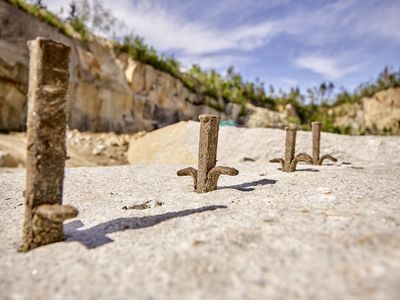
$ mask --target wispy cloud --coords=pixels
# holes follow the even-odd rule
[[[295,62],[298,67],[309,70],[322,76],[326,79],[338,79],[344,76],[352,73],[358,70],[362,66],[359,64],[351,64],[351,59],[343,56],[339,56],[335,57],[331,56],[326,56],[318,54],[310,54],[312,55],[307,55],[297,58]]]
[[[182,56],[180,59],[185,70],[194,64],[198,64],[204,68],[209,69],[214,69],[221,72],[226,71],[228,66],[234,66],[236,70],[240,70],[242,66],[251,61],[250,57],[244,55],[226,54],[219,54],[215,55],[194,55]]]
[[[212,5],[207,5],[207,12],[207,16],[206,20],[218,19],[226,17],[230,17],[230,21],[234,21],[236,24],[245,22],[252,18],[261,12],[265,12],[271,9],[284,6],[297,0],[267,0],[269,1],[261,0],[244,1],[242,0],[219,0],[217,1],[212,1]],[[203,1],[203,3],[207,0]]]
[[[388,3],[377,3],[377,7],[369,6],[365,12],[365,18],[360,18],[355,27],[354,31],[360,36],[367,38],[383,38],[391,42],[394,42],[400,45],[400,1],[395,0],[393,1],[388,1]]]
[[[158,49],[166,51],[180,51],[186,55],[191,54],[196,55],[219,52],[229,50],[240,50],[244,51],[251,50],[260,46],[267,42],[267,40],[278,33],[278,29],[274,23],[268,21],[257,24],[244,24],[235,28],[216,28],[200,21],[189,20],[157,2],[149,1],[145,2],[135,1],[129,2],[122,0],[115,0],[116,4],[124,2],[129,8],[124,5],[116,5],[115,12],[118,17],[124,19],[128,26],[134,28],[137,33],[146,37],[147,41]]]
[[[295,7],[292,11],[284,16],[280,19],[282,31],[291,34],[300,38],[307,43],[316,46],[336,45],[339,41],[343,43],[353,41],[370,41],[377,38],[386,39],[387,42],[400,42],[400,31],[396,29],[400,27],[400,1],[396,0],[388,0],[384,1],[374,0],[351,0],[347,1],[331,1],[312,9],[306,6]]]
[[[117,18],[124,21],[127,25],[121,34],[128,32],[130,27],[137,34],[144,37],[146,42],[162,52],[173,54],[187,66],[193,63],[198,63],[204,68],[226,69],[230,65],[238,67],[251,77],[257,76],[268,78],[270,82],[286,86],[292,84],[278,79],[283,77],[292,78],[294,72],[300,77],[296,79],[299,85],[304,84],[304,79],[309,84],[322,79],[337,80],[343,83],[370,77],[382,66],[374,65],[374,73],[365,74],[369,65],[353,53],[365,53],[363,60],[375,61],[376,64],[397,63],[400,56],[392,53],[400,53],[400,0],[303,1],[289,0],[254,0],[250,1],[236,0],[193,0],[189,1],[171,0],[120,0],[102,1]],[[68,1],[57,0],[45,1],[49,8],[58,11],[61,5],[68,11]],[[382,45],[380,52],[392,55],[387,59],[376,59],[378,45]],[[301,77],[306,74],[307,79]]]

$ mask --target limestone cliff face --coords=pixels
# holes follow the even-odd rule
[[[98,131],[132,132],[140,130],[149,130],[182,120],[196,119],[199,113],[212,112],[210,108],[200,105],[196,94],[192,93],[183,86],[181,82],[168,74],[156,70],[150,66],[134,61],[123,55],[117,57],[110,42],[96,37],[90,37],[88,41],[84,41],[67,37],[51,26],[22,11],[5,1],[1,0],[0,5],[0,130],[24,130],[26,121],[26,97],[27,91],[29,54],[26,42],[39,36],[50,38],[61,42],[71,47],[71,53],[69,99],[69,125],[71,129]]]
[[[363,98],[359,104],[346,104],[336,108],[333,111],[335,118],[335,125],[342,128],[348,128],[350,134],[400,134],[400,88],[393,88],[384,91],[380,91],[370,98]]]
[[[133,92],[136,100],[141,104],[139,108],[140,115],[146,120],[150,120],[154,128],[161,127],[184,120],[198,120],[198,115],[202,113],[214,113],[219,114],[218,112],[209,107],[205,106],[202,97],[188,90],[181,81],[168,74],[155,69],[153,67],[131,59],[127,55],[123,54],[118,56],[118,63],[124,74],[130,88]]]

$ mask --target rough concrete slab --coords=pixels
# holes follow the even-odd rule
[[[24,172],[20,171],[0,174],[0,299],[400,299],[400,293],[400,162],[354,162],[350,165],[344,164],[317,166],[299,165],[300,172],[282,173],[274,164],[254,162],[232,164],[241,171],[237,177],[221,177],[218,190],[203,195],[192,192],[192,178],[179,178],[174,173],[185,165],[163,165],[81,168],[67,169],[65,181],[64,203],[73,205],[79,209],[80,215],[65,225],[66,241],[36,249],[26,254],[16,253],[22,236]],[[121,209],[149,201],[146,209]]]

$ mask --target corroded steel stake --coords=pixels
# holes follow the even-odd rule
[[[194,190],[199,193],[204,193],[218,189],[217,188],[217,184],[220,174],[235,176],[240,172],[234,168],[226,167],[216,167],[217,148],[218,142],[218,136],[220,117],[215,115],[199,115],[200,123],[200,134],[199,145],[198,166],[198,170],[190,167],[178,171],[177,176],[192,176],[194,183]]]
[[[281,163],[283,172],[294,172],[298,163],[301,162],[305,162],[309,163],[313,161],[310,156],[302,153],[295,156],[295,152],[296,138],[297,128],[294,126],[289,126],[285,128],[286,132],[285,150],[285,154],[284,159],[280,158],[276,158],[269,161],[275,163]]]
[[[312,122],[312,164],[315,165],[321,165],[323,161],[323,160],[328,159],[334,162],[338,161],[337,160],[337,159],[330,155],[324,155],[320,158],[320,147],[321,127],[321,123],[319,122]]]
[[[291,163],[293,160],[295,156],[295,150],[296,140],[297,128],[295,127],[287,127],[286,130],[285,151],[284,160],[283,171],[288,172],[289,172]]]
[[[43,245],[63,240],[63,221],[69,218],[75,217],[78,213],[76,209],[68,205],[62,205],[62,199],[64,172],[66,152],[66,124],[67,120],[66,99],[69,77],[69,60],[70,48],[62,44],[42,38],[38,38],[28,42],[30,53],[30,63],[28,101],[26,181],[25,200],[25,214],[23,236],[23,240],[20,250],[24,252]]]
[[[313,164],[317,164],[320,158],[320,141],[321,123],[319,122],[313,122],[311,123],[312,127],[312,156]]]

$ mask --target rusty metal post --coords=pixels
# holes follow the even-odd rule
[[[337,160],[337,159],[330,155],[324,155],[320,158],[320,149],[321,129],[321,122],[313,122],[311,123],[312,127],[312,164],[315,165],[322,165],[323,161],[326,159],[328,159],[334,162],[338,161]]]
[[[294,126],[289,126],[285,128],[286,132],[285,150],[283,171],[288,172],[290,167],[290,165],[295,156],[295,150],[296,140],[297,128]]]
[[[312,127],[312,154],[313,164],[318,164],[318,162],[320,158],[320,139],[321,127],[321,123],[319,122],[313,122],[311,123]]]
[[[296,141],[297,127],[293,125],[285,127],[286,134],[285,147],[285,151],[284,158],[276,158],[269,161],[275,163],[281,163],[283,173],[284,172],[294,172],[298,163],[303,162],[311,163],[312,159],[309,155],[302,153],[295,156],[295,149]]]
[[[214,115],[199,115],[200,125],[200,133],[199,144],[198,163],[197,186],[197,190],[200,194],[206,191],[207,180],[207,176],[210,170],[214,168],[216,164],[217,153],[218,137],[219,128],[220,116]]]
[[[178,171],[177,176],[192,176],[194,183],[194,188],[196,192],[201,193],[212,191],[217,189],[217,184],[220,174],[235,176],[240,172],[234,168],[226,167],[216,167],[218,139],[220,116],[214,115],[199,115],[200,125],[199,151],[198,158],[198,170],[191,168],[186,168]]]
[[[62,205],[63,182],[66,152],[66,142],[67,106],[66,99],[69,77],[69,62],[70,48],[60,43],[40,38],[28,42],[30,53],[29,87],[28,96],[27,145],[26,180],[25,201],[25,214],[23,236],[23,240],[20,250],[27,251],[40,246],[63,240],[63,220],[77,216],[77,210],[69,205]]]

